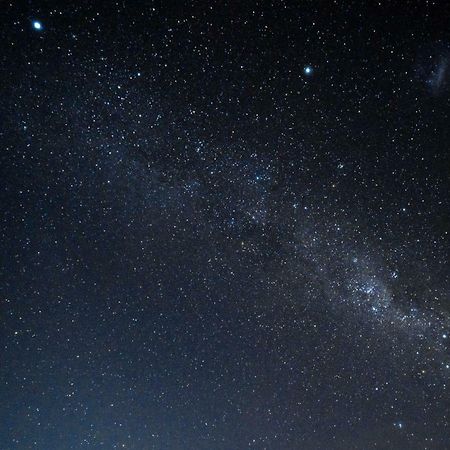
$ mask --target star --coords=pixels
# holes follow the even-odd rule
[[[312,66],[308,65],[304,67],[304,74],[308,76],[312,75],[313,74],[313,70]]]
[[[43,28],[43,26],[41,22],[37,20],[36,20],[32,22],[33,29],[39,31],[41,31]]]

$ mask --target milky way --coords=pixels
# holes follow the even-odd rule
[[[413,2],[404,7],[362,5],[358,2],[295,4],[199,3],[165,6],[151,2],[39,2],[6,4],[2,26],[0,77],[2,237],[0,321],[0,449],[161,449],[447,450],[450,442],[449,163],[448,21],[442,8]]]

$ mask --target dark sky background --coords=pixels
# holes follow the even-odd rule
[[[448,450],[450,446],[450,204],[450,10],[444,2],[279,1],[275,2],[37,1],[17,1],[1,2],[0,57],[0,236],[0,449],[277,450]]]

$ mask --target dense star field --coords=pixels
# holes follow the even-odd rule
[[[450,450],[450,156],[450,8],[433,2],[261,1],[16,1],[1,4],[0,57],[1,216],[0,311],[0,450],[28,449],[285,450]]]

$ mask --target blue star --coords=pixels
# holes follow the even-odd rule
[[[41,22],[37,20],[36,20],[32,22],[33,29],[38,30],[36,31],[41,31],[43,28],[43,26]]]
[[[312,75],[313,73],[313,68],[310,66],[308,65],[304,67],[304,74],[308,76]]]

